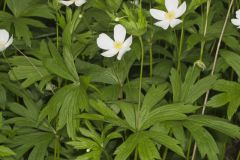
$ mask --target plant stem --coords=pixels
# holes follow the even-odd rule
[[[141,46],[141,65],[140,70],[139,89],[138,105],[137,109],[136,118],[136,128],[139,129],[139,118],[140,114],[141,100],[141,95],[142,81],[143,73],[144,53],[144,49],[142,37],[140,35],[139,39]]]
[[[138,160],[138,154],[137,149],[135,149],[134,158],[134,160]]]
[[[3,11],[5,11],[6,10],[7,0],[5,0],[4,3],[3,7]]]
[[[227,23],[230,13],[234,0],[231,0],[228,10],[225,20],[220,36],[217,47],[215,55],[212,69],[211,74],[211,76],[213,76],[216,68],[216,64],[218,59],[219,51],[221,46],[221,42],[223,37],[223,35],[225,31]],[[210,91],[209,89],[206,93],[203,106],[202,109],[202,115],[204,115],[205,114],[206,106],[208,99]],[[192,160],[196,159],[195,158],[197,147],[197,145],[195,141],[192,157]]]
[[[204,30],[203,37],[204,38],[201,43],[200,59],[201,62],[203,58],[204,49],[206,41],[205,42],[205,37],[207,32],[208,22],[209,12],[210,10],[211,0],[208,0],[207,3],[206,17],[205,22]]]
[[[189,160],[190,158],[191,146],[192,142],[192,138],[191,135],[189,140],[188,147],[187,156],[186,160]]]
[[[240,149],[237,156],[237,159],[235,160],[240,160]]]
[[[180,74],[181,72],[181,64],[182,50],[183,46],[184,32],[184,27],[182,22],[181,33],[180,42],[179,46],[178,55],[178,60],[177,69]]]
[[[152,43],[150,43],[149,55],[150,57],[150,78],[152,78],[153,72],[153,54],[152,47]]]
[[[168,151],[168,150],[167,146],[164,151],[162,160],[166,160],[167,155]]]

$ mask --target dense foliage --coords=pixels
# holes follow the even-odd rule
[[[240,13],[235,14],[240,6],[240,0],[181,0],[177,6],[175,0],[117,0],[75,0],[70,1],[48,0],[1,0],[0,5],[1,9],[0,14],[0,126],[0,159],[7,160],[110,160],[174,160],[189,159],[230,160],[240,159],[240,113],[238,109],[240,105],[240,46],[239,39]],[[125,29],[127,33],[126,41],[120,43],[117,39],[125,38]],[[115,37],[115,42],[106,36]],[[110,47],[107,40],[114,44]],[[175,6],[175,10],[170,10],[171,6]],[[5,29],[10,33],[8,37]]]

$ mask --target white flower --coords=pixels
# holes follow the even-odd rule
[[[104,33],[100,34],[98,38],[97,39],[97,43],[98,47],[104,50],[108,50],[100,54],[105,57],[112,57],[118,54],[117,59],[120,60],[121,60],[122,57],[126,52],[131,50],[130,45],[131,47],[132,41],[132,36],[125,40],[126,36],[126,29],[121,25],[119,24],[114,27],[114,40],[112,40],[109,36]]]
[[[237,28],[240,28],[240,10],[236,11],[236,19],[231,19],[231,21],[235,26],[236,24]]]
[[[3,51],[11,45],[13,41],[13,37],[11,35],[11,38],[8,37],[10,37],[8,32],[4,29],[0,29],[0,52],[2,52]]]
[[[74,4],[79,7],[83,5],[85,2],[86,4],[86,0],[60,0],[59,2],[64,5],[66,6],[70,6],[70,5]]]
[[[86,149],[86,151],[88,154],[91,150],[92,149]]]
[[[161,10],[154,9],[150,9],[150,13],[152,16],[154,18],[161,21],[155,23],[155,25],[161,27],[166,30],[170,25],[173,28],[177,25],[181,23],[183,21],[179,19],[177,19],[185,13],[186,9],[186,2],[183,2],[178,8],[179,3],[178,0],[165,0],[165,7],[166,5],[167,12],[165,12]]]

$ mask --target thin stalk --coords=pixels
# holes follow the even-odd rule
[[[134,160],[138,160],[138,154],[137,149],[135,149],[134,158]]]
[[[183,46],[184,34],[184,28],[183,23],[181,29],[181,34],[179,47],[178,54],[178,60],[177,69],[180,74],[181,71],[181,64],[182,50]]]
[[[7,0],[5,0],[4,3],[3,7],[3,11],[5,11],[6,10]]]
[[[220,36],[217,47],[215,55],[212,69],[211,74],[211,76],[213,76],[216,68],[216,64],[218,59],[219,52],[221,45],[222,40],[224,32],[225,32],[226,27],[230,13],[234,0],[231,0],[228,10],[225,20]],[[203,106],[202,107],[202,115],[204,115],[205,114],[206,106],[208,99],[210,91],[209,89],[206,93]],[[197,147],[197,145],[195,141],[192,157],[192,160],[196,159],[195,158]]]
[[[150,43],[150,47],[149,51],[150,61],[149,59],[150,65],[150,78],[152,78],[153,72],[153,56],[152,43]]]
[[[235,160],[240,160],[240,149],[237,156],[237,159]]]
[[[36,66],[36,65],[33,64],[29,58],[30,57],[28,57],[20,50],[14,45],[13,46],[18,52],[24,56],[25,59],[26,57],[26,59],[38,73],[41,77],[42,79],[44,77],[42,73],[40,71]]]
[[[58,51],[59,48],[59,31],[58,18],[58,2],[55,4],[57,4],[56,15],[56,45]]]
[[[192,137],[190,137],[188,145],[187,155],[186,160],[190,160],[190,156],[192,143]]]
[[[166,160],[166,159],[168,152],[168,148],[165,148],[163,155],[163,156],[162,160]]]
[[[205,38],[207,32],[208,22],[209,12],[210,10],[211,0],[208,0],[207,3],[206,17],[205,22],[204,30],[203,37]],[[201,43],[200,59],[202,62],[204,50],[205,44],[206,42],[204,38]]]
[[[139,118],[140,114],[141,100],[141,93],[142,83],[143,73],[144,53],[144,49],[142,37],[140,35],[139,39],[141,46],[141,64],[140,71],[140,75],[139,79],[140,77],[139,84],[139,91],[138,104],[136,118],[136,128],[139,129]]]

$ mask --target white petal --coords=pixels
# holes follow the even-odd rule
[[[118,52],[119,51],[115,49],[111,49],[102,53],[101,54],[102,56],[107,57],[111,57],[115,56]]]
[[[175,11],[177,8],[179,3],[178,0],[165,0],[165,5],[168,11]]]
[[[66,6],[69,6],[73,4],[75,2],[71,1],[66,1],[62,0],[58,2],[60,2],[60,3]]]
[[[181,16],[185,13],[186,9],[186,2],[183,2],[180,7],[178,7],[175,14],[176,14],[176,18],[180,17]]]
[[[13,36],[11,36],[11,37],[5,45],[6,48],[10,46],[13,42]]]
[[[181,23],[183,21],[179,19],[175,19],[170,21],[170,26],[173,28],[177,25]]]
[[[122,57],[126,52],[131,50],[130,45],[131,47],[132,41],[132,36],[131,36],[124,42],[123,47],[119,52],[118,56],[117,57],[118,60],[121,60]]]
[[[76,0],[75,3],[75,5],[79,7],[83,5],[85,2],[86,4],[86,0]]]
[[[240,19],[231,19],[231,21],[234,25],[239,26],[240,26]]]
[[[115,26],[114,29],[114,38],[115,42],[124,42],[126,35],[126,31],[125,27],[120,24],[119,24]]]
[[[6,48],[7,47],[0,47],[0,52],[4,51]]]
[[[7,42],[9,39],[9,33],[4,29],[0,29],[0,42],[4,43],[8,43]]]
[[[239,20],[240,18],[240,8],[237,12],[236,10],[236,16]]]
[[[150,9],[150,13],[152,17],[158,20],[164,20],[165,18],[165,16],[166,12],[160,10],[154,9]]]
[[[164,29],[164,30],[168,29],[169,25],[170,25],[169,21],[167,21],[163,20],[165,21],[160,21],[155,23],[154,25],[155,25]]]
[[[102,35],[101,33],[97,39],[97,44],[99,48],[106,50],[112,49],[114,47],[114,43],[112,39],[107,35],[104,33],[102,33]]]

